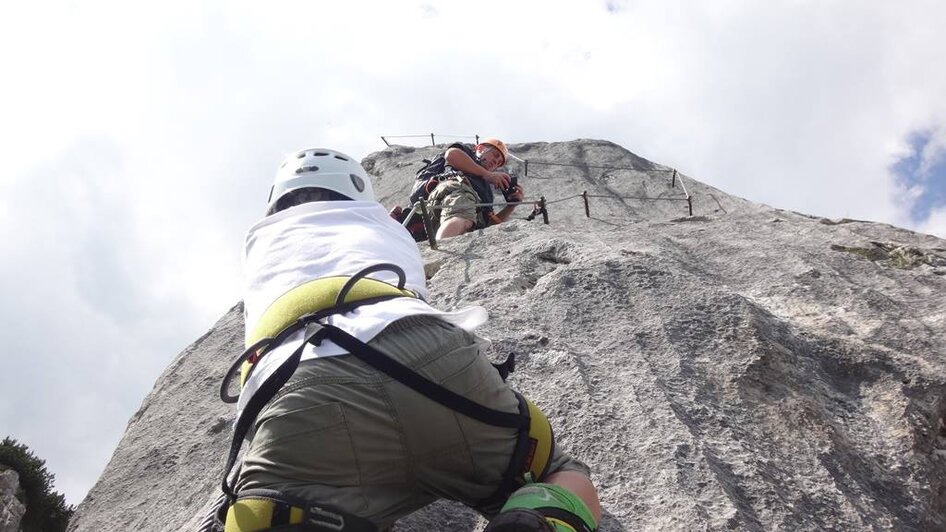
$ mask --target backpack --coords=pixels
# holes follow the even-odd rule
[[[421,200],[426,200],[443,177],[453,174],[445,172],[446,164],[445,153],[441,153],[432,159],[423,159],[424,166],[417,171],[409,197],[409,206],[404,208],[397,206],[390,211],[390,216],[403,225],[417,242],[428,241],[428,236],[420,210],[414,212],[410,217],[410,221],[405,223],[414,205]]]
[[[410,213],[413,206],[422,199],[426,200],[443,178],[461,174],[452,169],[448,170],[445,150],[432,159],[423,159],[424,166],[417,170],[409,197],[409,206],[403,208],[398,206],[390,211],[390,215],[407,229],[417,242],[428,241],[428,236],[420,211],[415,211],[406,224],[405,221]],[[475,160],[475,154],[471,149],[460,143],[449,145],[448,149],[455,147],[463,150],[469,156]]]
[[[411,216],[411,207],[403,208],[399,206],[395,206],[389,213],[391,217],[407,229],[416,242],[421,242],[428,241],[428,234],[424,223],[422,215],[419,210],[414,212]],[[410,221],[404,223],[408,218],[410,214]]]
[[[438,155],[433,160],[425,159],[421,160],[426,164],[416,172],[416,177],[409,196],[409,202],[413,205],[422,199],[426,199],[441,180],[446,174],[446,161],[445,152]]]

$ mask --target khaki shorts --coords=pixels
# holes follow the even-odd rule
[[[474,222],[474,228],[486,227],[485,219],[481,211],[475,206],[479,199],[473,188],[464,180],[456,178],[449,178],[439,184],[430,194],[429,200],[432,204],[443,206],[439,211],[439,215],[432,217],[435,221],[435,229],[442,223],[451,218],[457,217]]]
[[[337,508],[370,519],[382,528],[440,498],[457,500],[492,518],[502,505],[477,508],[477,503],[495,492],[508,465],[517,437],[516,430],[481,424],[427,398],[348,355],[304,361],[289,382],[258,417],[256,434],[244,459],[237,490],[255,488],[272,489]],[[369,344],[432,380],[485,406],[517,413],[517,398],[480,350],[480,338],[432,316],[411,316],[391,324]],[[568,456],[555,446],[549,471],[576,470],[588,473],[588,467]]]

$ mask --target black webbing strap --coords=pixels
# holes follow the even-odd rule
[[[222,483],[222,490],[227,496],[231,504],[237,499],[233,487],[227,479],[237,459],[243,440],[259,414],[266,405],[278,392],[294,373],[298,366],[303,351],[310,342],[318,342],[325,336],[324,328],[307,326],[303,342],[299,346],[288,358],[279,365],[272,375],[268,377],[250,398],[241,413],[234,429],[234,433],[224,471],[224,477]],[[319,325],[315,321],[311,324]]]
[[[528,426],[519,430],[515,447],[499,486],[493,494],[479,501],[478,506],[485,507],[503,503],[512,493],[522,485],[522,476],[528,469],[528,456],[531,449],[531,440]],[[519,404],[520,417],[529,420],[529,410],[523,396],[515,391]]]
[[[559,520],[569,525],[577,532],[594,532],[594,530],[589,528],[587,524],[577,515],[573,513],[557,507],[540,507],[534,509],[544,516]]]
[[[276,503],[273,507],[271,522],[272,526],[286,525],[290,524],[290,519],[292,507],[289,503]]]
[[[360,360],[391,377],[428,398],[460,413],[483,423],[495,426],[528,430],[529,424],[528,410],[523,413],[509,413],[485,407],[434,382],[429,380],[390,357],[335,326],[312,323],[308,326],[323,332],[322,338],[328,338]],[[524,406],[520,403],[520,412]]]
[[[401,295],[383,295],[346,303],[303,316],[273,337],[261,339],[246,349],[232,364],[228,370],[221,384],[220,395],[221,400],[226,403],[237,403],[240,394],[231,394],[229,390],[231,383],[240,371],[242,364],[255,354],[260,357],[282,343],[309,323],[319,320],[334,314],[344,314],[352,311],[359,307],[402,297]],[[256,366],[255,363],[251,368],[248,377]]]
[[[442,405],[483,423],[490,425],[518,429],[517,443],[499,487],[493,494],[479,502],[485,506],[503,502],[514,491],[522,485],[522,476],[531,461],[529,455],[534,451],[529,433],[530,425],[530,413],[525,398],[515,391],[519,408],[519,414],[510,413],[488,408],[427,379],[388,356],[337,327],[321,324],[317,324],[325,333],[324,337],[331,340],[357,358],[428,398]]]
[[[228,478],[238,456],[246,435],[262,410],[296,371],[305,347],[310,343],[318,344],[324,336],[324,330],[317,320],[323,319],[331,315],[349,312],[361,306],[397,298],[404,296],[384,295],[351,302],[303,316],[268,342],[264,339],[257,342],[241,355],[231,367],[221,386],[220,395],[224,402],[236,402],[239,396],[231,396],[228,392],[229,383],[236,375],[242,362],[247,359],[258,346],[266,352],[279,345],[302,328],[307,327],[303,342],[299,346],[261,385],[248,400],[235,426],[222,481],[222,488],[230,504],[236,499],[234,487],[230,485]]]
[[[224,532],[227,510],[229,507],[228,495],[221,493],[213,503],[210,510],[198,527],[198,532]]]
[[[518,479],[530,449],[529,433],[530,417],[526,402],[518,393],[519,413],[510,413],[488,408],[429,380],[385,354],[337,327],[320,323],[314,320],[323,318],[330,313],[317,313],[301,318],[288,329],[294,332],[305,326],[304,340],[299,346],[263,383],[253,394],[242,411],[235,427],[222,482],[222,489],[231,504],[236,500],[235,492],[228,479],[247,433],[261,411],[293,375],[299,364],[303,350],[310,343],[317,344],[328,338],[363,362],[380,371],[428,398],[444,406],[480,422],[494,426],[519,429],[519,434],[512,458],[498,490],[486,500],[495,500],[507,497],[521,483]],[[286,338],[285,331],[278,337]],[[269,346],[278,345],[270,342]]]

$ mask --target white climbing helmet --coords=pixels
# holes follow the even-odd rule
[[[288,157],[279,168],[269,197],[267,209],[271,209],[281,197],[295,190],[303,188],[318,188],[331,190],[354,200],[375,201],[371,180],[367,173],[359,163],[347,155],[331,149],[314,148],[300,151]]]

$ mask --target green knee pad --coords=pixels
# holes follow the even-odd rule
[[[510,511],[523,510],[530,510],[540,513],[554,532],[590,532],[596,530],[595,520],[586,504],[578,497],[568,490],[558,485],[543,483],[527,484],[512,494],[500,511],[500,515]]]

